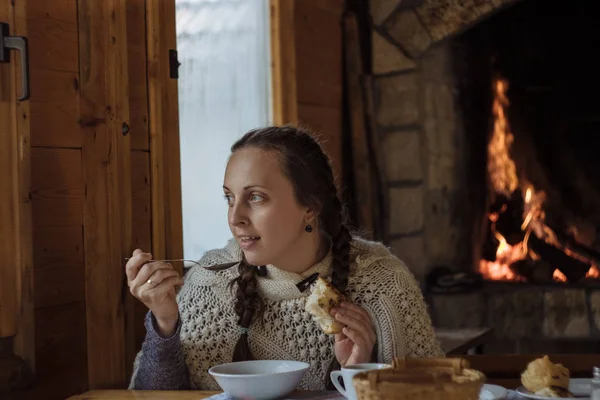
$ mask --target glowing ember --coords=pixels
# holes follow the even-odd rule
[[[600,276],[600,272],[596,266],[592,266],[586,275],[586,278],[599,278]]]
[[[556,268],[553,274],[553,279],[558,282],[566,282],[567,280],[566,276],[560,271],[557,269]]]

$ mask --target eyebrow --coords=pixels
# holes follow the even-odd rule
[[[252,184],[253,185],[248,185],[243,188],[244,191],[253,188],[257,188],[268,189],[265,187],[260,185]],[[223,189],[230,191],[231,190],[224,185],[223,184]]]

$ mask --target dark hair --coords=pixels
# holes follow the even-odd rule
[[[248,132],[230,147],[232,153],[244,148],[252,147],[276,153],[280,160],[282,171],[292,184],[296,200],[299,205],[310,208],[317,213],[319,230],[330,238],[333,270],[332,284],[343,292],[347,287],[349,271],[349,255],[351,236],[345,224],[345,212],[337,192],[334,176],[329,159],[314,136],[306,130],[291,126],[258,128]],[[263,310],[263,303],[256,291],[256,282],[257,268],[242,261],[239,267],[239,275],[232,283],[237,284],[235,310],[238,316],[238,324],[243,328],[248,328],[254,317],[261,314]],[[253,359],[248,345],[246,333],[242,333],[233,355],[233,361],[241,361]]]

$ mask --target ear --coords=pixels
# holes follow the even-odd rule
[[[304,219],[306,224],[313,224],[316,222],[317,218],[317,214],[313,209],[309,208],[308,207],[305,211],[305,214]]]

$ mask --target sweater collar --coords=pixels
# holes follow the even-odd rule
[[[261,296],[264,299],[275,301],[296,299],[308,296],[311,291],[300,292],[296,284],[312,274],[317,273],[324,278],[329,278],[331,274],[332,255],[331,257],[331,251],[321,260],[302,273],[299,274],[282,270],[273,265],[267,265],[267,277],[258,277],[258,289]],[[234,260],[241,260],[243,253],[235,239],[232,239],[226,247],[228,251]]]

